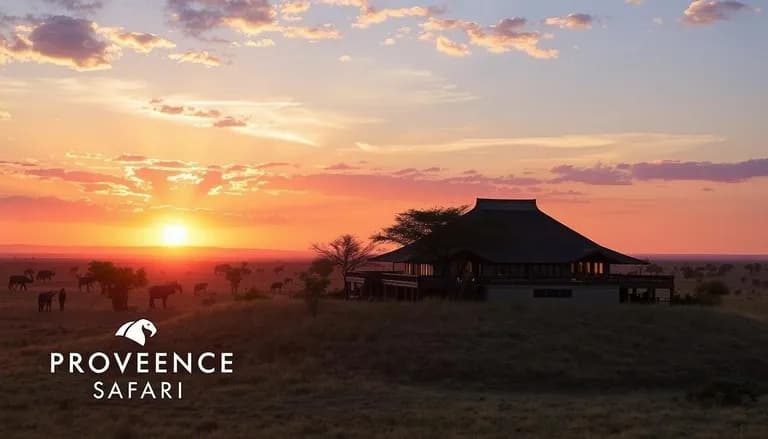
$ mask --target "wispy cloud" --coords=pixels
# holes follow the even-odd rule
[[[378,119],[320,109],[290,98],[228,100],[224,99],[209,99],[191,94],[173,94],[157,97],[149,97],[151,92],[148,84],[138,81],[128,81],[97,77],[72,77],[57,79],[43,80],[39,85],[47,90],[62,93],[62,98],[77,102],[95,103],[127,113],[166,120],[201,128],[224,128],[243,135],[309,146],[319,146],[328,133],[346,130],[359,125],[377,123]]]
[[[722,163],[687,161],[674,161],[644,162],[632,164],[605,165],[599,163],[590,167],[579,167],[571,165],[562,165],[554,168],[550,171],[557,176],[552,182],[576,182],[593,185],[628,185],[636,181],[660,180],[665,181],[706,181],[724,183],[736,183],[745,181],[753,178],[768,177],[768,159],[754,159],[740,162]]]
[[[595,17],[589,14],[581,13],[572,13],[565,16],[553,17],[546,18],[544,22],[546,25],[559,27],[563,29],[582,30],[591,29],[596,20]]]
[[[47,3],[54,6],[59,7],[69,12],[87,14],[93,13],[99,10],[104,6],[104,2],[100,0],[43,0]]]
[[[558,57],[558,51],[554,49],[546,49],[538,46],[543,36],[539,32],[526,30],[527,19],[518,17],[512,18],[506,18],[491,26],[483,26],[475,22],[457,19],[439,19],[431,16],[426,22],[421,25],[424,31],[420,38],[424,40],[432,40],[438,38],[439,33],[452,30],[458,30],[464,33],[470,44],[483,48],[492,53],[504,53],[513,50],[521,51],[532,57],[540,59],[550,59]]]
[[[338,6],[347,6],[359,8],[359,13],[353,26],[360,28],[366,28],[374,24],[379,24],[393,18],[418,17],[422,18],[442,14],[443,8],[438,7],[416,6],[411,6],[388,8],[379,8],[374,6],[367,0],[317,0],[321,3]]]
[[[155,34],[143,32],[135,32],[127,31],[119,27],[99,27],[98,32],[106,36],[111,41],[121,47],[129,48],[139,53],[148,53],[155,49],[168,49],[176,47],[175,43],[170,41]]]
[[[535,137],[468,138],[438,143],[415,144],[377,145],[358,141],[357,147],[365,152],[384,153],[418,152],[425,153],[462,151],[481,148],[529,146],[551,148],[565,148],[578,149],[583,148],[630,147],[640,147],[651,146],[662,149],[677,148],[695,145],[720,142],[725,139],[719,136],[691,134],[639,133],[599,133],[595,134],[587,134]]]
[[[465,57],[471,53],[468,45],[455,42],[444,36],[441,35],[436,38],[436,47],[438,51],[451,56],[458,57]]]
[[[264,39],[254,40],[249,40],[244,43],[245,46],[252,47],[261,48],[272,47],[276,45],[275,41],[271,39],[267,38],[262,38]]]
[[[446,78],[430,70],[422,69],[401,68],[397,69],[385,70],[377,74],[383,81],[394,82],[393,86],[387,94],[397,96],[398,101],[414,104],[434,104],[461,103],[475,100],[479,98],[472,93],[461,89],[458,85]],[[402,93],[396,94],[391,89],[402,89]]]
[[[172,23],[188,35],[204,39],[211,39],[207,36],[210,32],[220,29],[225,29],[247,35],[257,35],[267,33],[276,33],[288,38],[295,38],[313,40],[339,39],[342,33],[331,23],[314,26],[299,26],[280,24],[277,19],[280,12],[293,18],[287,21],[296,21],[297,15],[308,9],[308,3],[297,1],[285,2],[278,6],[273,5],[267,0],[221,0],[217,1],[201,0],[168,0],[166,6]],[[217,41],[222,38],[212,38]]]
[[[212,54],[207,51],[194,51],[190,50],[182,53],[177,53],[169,54],[167,57],[180,63],[189,63],[200,64],[209,67],[215,67],[222,64],[222,59],[219,57]]]

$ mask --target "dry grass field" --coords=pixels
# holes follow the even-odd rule
[[[66,270],[73,264],[85,268],[83,261],[7,260],[0,267],[3,277],[28,265],[57,270],[57,278],[44,286],[36,283],[30,292],[0,292],[0,437],[210,438],[285,437],[360,438],[520,437],[629,438],[692,437],[697,438],[768,438],[768,397],[738,406],[722,406],[686,400],[686,392],[719,379],[749,381],[754,388],[768,390],[768,297],[744,295],[729,297],[720,308],[632,305],[591,308],[565,303],[521,304],[426,302],[416,304],[322,301],[318,317],[310,317],[303,302],[282,297],[249,301],[232,301],[224,281],[212,275],[212,263],[143,261],[153,282],[177,279],[184,284],[184,294],[171,297],[168,309],[147,309],[145,293],[136,292],[129,303],[135,310],[116,314],[99,292],[78,292]],[[184,375],[163,379],[184,381],[183,400],[151,400],[96,401],[90,396],[94,379],[126,381],[146,377],[49,374],[49,352],[125,352],[133,347],[112,335],[122,323],[142,317],[150,318],[160,330],[142,351],[224,351],[236,354],[233,375]],[[63,287],[71,289],[64,312],[38,313],[36,291]],[[273,261],[242,284],[266,289],[273,280],[293,276],[304,267],[300,263],[285,264],[285,271],[275,275]],[[206,305],[191,294],[191,285],[206,280],[217,294],[216,304]]]

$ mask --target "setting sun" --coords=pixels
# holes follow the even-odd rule
[[[162,227],[162,239],[163,245],[168,246],[181,246],[187,244],[188,240],[188,232],[186,227],[182,225],[176,224],[169,224]]]

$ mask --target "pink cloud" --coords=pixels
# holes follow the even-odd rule
[[[559,27],[563,29],[582,30],[591,29],[595,19],[592,15],[583,13],[572,13],[565,16],[557,17],[550,17],[545,19],[544,22],[546,25]]]
[[[755,10],[745,3],[738,1],[700,0],[693,0],[684,12],[683,22],[690,24],[702,25],[711,24],[718,21],[727,20],[732,12]]]
[[[420,38],[430,40],[438,38],[434,33],[452,30],[460,30],[465,34],[471,44],[483,48],[492,53],[504,53],[513,50],[521,51],[532,57],[540,59],[551,59],[558,57],[558,51],[553,49],[545,49],[538,46],[543,36],[538,32],[525,30],[527,19],[519,17],[501,19],[497,24],[489,26],[483,26],[475,22],[455,19],[441,19],[430,17],[422,26],[424,32]]]

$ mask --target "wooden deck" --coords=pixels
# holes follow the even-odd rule
[[[436,276],[422,276],[390,271],[364,271],[350,273],[347,277],[350,290],[362,296],[416,300],[429,295],[452,295],[458,290],[462,289],[462,285],[455,280]],[[473,280],[472,287],[477,288],[484,286],[577,286],[594,285],[598,286],[615,285],[623,295],[636,297],[640,291],[657,301],[656,290],[668,290],[671,298],[675,292],[674,276],[662,275],[641,275],[611,274],[600,276],[586,276],[563,278],[486,278],[480,277]]]

